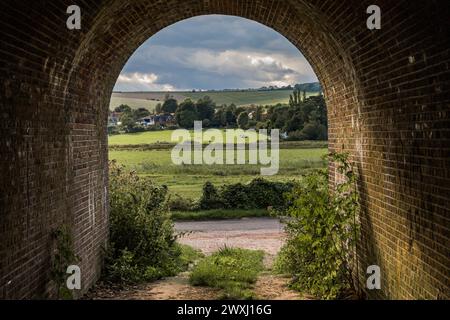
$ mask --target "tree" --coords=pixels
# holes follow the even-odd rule
[[[236,117],[237,119],[238,117],[241,113],[246,111],[246,108],[244,107],[236,107],[234,111],[234,113]]]
[[[176,99],[172,98],[167,98],[169,99],[166,99],[161,108],[162,112],[167,113],[172,113],[176,112],[178,105],[178,103]]]
[[[201,120],[206,120],[204,119],[212,120],[214,116],[215,112],[216,105],[215,104],[209,96],[205,96],[205,97],[197,101],[196,106],[198,114]]]
[[[226,126],[225,111],[224,107],[223,106],[219,108],[218,108],[213,117],[213,119],[211,123],[213,127],[221,127]]]
[[[226,125],[231,125],[236,124],[236,117],[233,111],[233,109],[229,108],[225,113],[225,121]]]
[[[295,89],[290,97],[289,103],[290,107],[295,108],[299,106],[300,106],[301,102],[301,94],[300,90],[296,89]]]
[[[247,112],[241,112],[238,117],[237,122],[239,126],[239,128],[244,129],[246,129],[248,125],[249,121],[249,117]]]
[[[327,138],[327,128],[323,125],[317,122],[309,122],[307,123],[306,123],[302,131],[301,130],[301,134],[304,140],[326,140]]]
[[[132,113],[126,112],[124,112],[120,117],[121,127],[125,129],[124,130],[128,132],[132,131],[135,127],[136,125],[136,121]]]
[[[149,116],[150,114],[149,110],[148,110],[145,108],[138,108],[133,112],[136,120],[142,118]]]
[[[162,113],[162,104],[160,103],[158,103],[155,108],[155,113],[158,114]]]
[[[196,106],[190,99],[187,99],[179,105],[176,111],[176,115],[175,115],[178,125],[183,128],[189,129],[194,127],[194,121],[199,120],[199,116],[197,111]]]
[[[127,105],[123,104],[119,106],[114,109],[115,112],[122,113],[131,113],[132,111],[131,107]]]
[[[260,106],[258,106],[255,113],[255,117],[254,120],[258,122],[262,120],[263,108]]]

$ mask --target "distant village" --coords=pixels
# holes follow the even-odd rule
[[[259,105],[239,106],[232,104],[218,106],[208,95],[196,101],[187,98],[180,104],[173,96],[167,95],[162,103],[158,103],[153,111],[143,108],[132,108],[127,105],[121,105],[110,111],[108,121],[108,134],[116,134],[181,128],[188,129],[193,129],[195,121],[202,121],[202,128],[237,129],[268,129],[280,129],[282,139],[295,141],[300,140],[327,140],[327,114],[325,100],[320,90],[316,95],[307,96],[307,91],[294,88],[288,103],[281,103],[263,106]]]
[[[163,114],[151,114],[147,116],[137,119],[136,125],[145,127],[156,126],[164,127],[167,126],[174,126],[177,124],[175,118],[175,113],[171,113],[167,114],[161,113]],[[124,112],[109,111],[108,126],[117,127],[121,125],[121,118]]]

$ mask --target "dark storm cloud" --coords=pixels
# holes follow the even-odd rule
[[[275,31],[256,22],[237,17],[212,15],[197,17],[179,22],[159,32],[142,45],[134,54],[123,69],[116,85],[116,90],[126,91],[149,90],[202,89],[244,88],[272,85],[283,85],[316,81],[317,78],[303,55],[286,39]]]

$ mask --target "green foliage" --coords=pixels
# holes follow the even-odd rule
[[[125,104],[121,104],[121,105],[115,108],[114,111],[120,113],[130,113],[132,112],[132,108],[129,106]]]
[[[178,124],[180,127],[189,129],[194,127],[194,121],[200,120],[199,114],[198,114],[195,103],[191,100],[187,99],[179,105],[176,111],[176,120]]]
[[[288,106],[284,105],[270,107],[268,113],[271,128],[278,128],[288,133],[288,140],[326,140],[328,127],[326,106],[324,98],[322,95],[306,97],[305,93],[298,90],[294,90]]]
[[[54,248],[52,254],[52,268],[50,274],[52,281],[56,284],[58,292],[57,293],[58,298],[65,299],[73,299],[72,292],[66,287],[67,272],[67,267],[80,261],[80,258],[73,252],[73,242],[69,228],[64,225],[52,232],[51,236],[54,242]]]
[[[321,298],[330,299],[338,297],[344,290],[355,289],[352,274],[352,264],[354,265],[356,243],[359,238],[359,227],[357,221],[359,210],[359,198],[355,187],[356,177],[347,156],[343,154],[331,154],[329,159],[336,163],[338,171],[343,175],[343,182],[337,184],[336,188],[330,192],[328,184],[328,176],[325,170],[315,171],[307,175],[296,185],[288,197],[292,204],[282,215],[289,218],[286,229],[288,236],[286,243],[278,257],[275,267],[278,271],[291,273],[294,277],[292,287],[301,291],[307,291]]]
[[[243,129],[247,129],[249,122],[249,116],[247,112],[241,112],[238,117],[237,120],[237,122],[239,126],[239,128]]]
[[[156,114],[158,114],[162,113],[162,107],[161,103],[159,103],[155,106],[155,110],[154,110]]]
[[[176,195],[171,196],[169,202],[168,207],[169,205],[170,210],[186,211],[190,211],[195,209],[195,204],[193,200],[179,196],[178,194],[174,194]]]
[[[216,106],[214,102],[209,96],[205,96],[197,101],[196,106],[199,117],[200,118],[198,119],[211,121],[213,118],[215,111]]]
[[[134,117],[137,120],[146,117],[150,115],[150,111],[145,108],[142,108],[142,107],[133,111]]]
[[[177,194],[184,198],[197,200],[202,197],[202,189],[206,181],[210,181],[218,189],[223,185],[240,183],[247,184],[260,174],[260,165],[192,165],[178,166],[173,164],[171,160],[171,147],[166,150],[158,150],[162,145],[155,144],[151,146],[144,146],[130,145],[120,151],[116,151],[110,146],[109,159],[116,159],[119,163],[126,164],[127,168],[134,170],[140,175],[151,178],[155,183],[167,185],[169,192],[172,196],[171,201],[177,199],[173,195]],[[264,178],[270,181],[285,182],[300,178],[302,174],[314,168],[326,168],[326,161],[322,160],[321,156],[327,153],[326,144],[315,142],[286,142],[288,149],[280,149],[280,169],[277,175]],[[123,141],[156,140],[164,141],[166,136],[170,139],[170,132],[164,131],[160,132],[147,132],[143,134],[112,136],[109,141],[119,142],[119,138],[126,137]],[[141,151],[142,147],[150,147],[145,151]]]
[[[187,245],[180,244],[179,246],[181,250],[180,260],[179,262],[180,270],[188,270],[192,265],[193,264],[199,260],[205,257],[205,255],[200,251],[202,250],[195,249]]]
[[[165,100],[161,108],[161,111],[167,113],[175,113],[178,107],[178,103],[176,99],[172,98],[169,98]]]
[[[285,206],[286,202],[283,195],[292,190],[293,183],[289,182],[275,182],[260,178],[256,178],[247,184],[240,183],[224,185],[217,189],[211,182],[206,182],[203,188],[203,193],[199,203],[199,209],[265,209],[269,207],[275,207],[279,208]]]
[[[263,261],[264,253],[261,251],[255,251],[226,247],[200,261],[193,270],[190,276],[190,284],[197,286],[206,286],[223,289],[223,294],[222,298],[227,299],[253,299],[254,297],[250,289],[252,285],[256,282],[258,274],[263,270]]]
[[[125,130],[127,132],[133,132],[133,130],[136,126],[136,120],[131,111],[129,112],[125,112],[120,116],[121,128]]]
[[[269,217],[270,213],[265,209],[250,209],[252,210],[244,209],[216,209],[212,210],[188,211],[172,211],[172,219],[177,220],[192,221],[211,220],[234,219],[238,219],[246,217]]]
[[[108,126],[107,129],[108,135],[116,135],[120,133],[119,128],[116,126]]]
[[[203,188],[202,197],[201,197],[199,205],[200,209],[215,209],[222,208],[223,204],[217,188],[209,181],[204,184]]]
[[[177,243],[167,204],[167,187],[154,185],[149,179],[140,178],[133,172],[127,172],[113,161],[110,164],[110,246],[107,251],[105,276],[107,280],[117,282],[137,282],[157,279],[164,276],[175,275],[179,270],[179,261],[181,250]]]

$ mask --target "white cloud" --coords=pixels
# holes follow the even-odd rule
[[[119,88],[123,91],[174,91],[175,87],[169,84],[161,84],[157,83],[158,77],[155,73],[142,73],[136,72],[134,73],[124,73],[120,74],[117,80],[115,88]]]
[[[305,57],[286,39],[275,31],[253,21],[235,17],[219,16],[198,17],[185,20],[168,27],[155,35],[143,44],[128,61],[118,81],[116,89],[124,91],[129,90],[159,90],[163,88],[190,88],[211,89],[260,87],[270,85],[276,85],[280,86],[292,84],[317,81],[317,77]]]
[[[235,50],[215,51],[207,49],[191,50],[182,49],[183,54],[177,55],[178,49],[171,48],[172,54],[176,55],[181,58],[171,60],[176,62],[177,65],[201,71],[211,72],[224,77],[233,77],[242,81],[250,86],[281,85],[287,85],[302,82],[316,81],[316,77],[308,62],[304,58],[292,57],[278,53],[269,55],[264,52]]]

